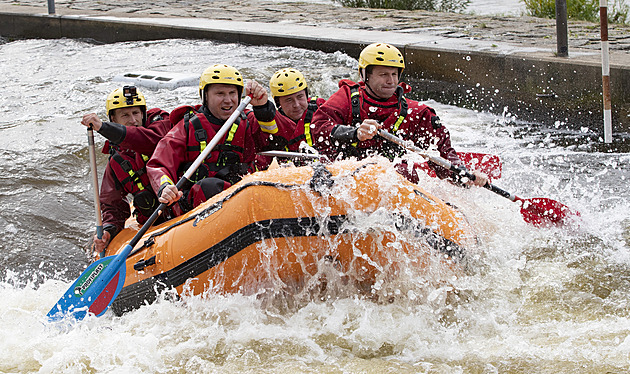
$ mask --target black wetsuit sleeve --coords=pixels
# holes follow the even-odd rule
[[[106,224],[105,226],[104,224],[103,230],[110,233],[110,240],[114,238],[121,230],[120,228],[113,224]]]
[[[253,106],[253,110],[256,118],[259,121],[265,122],[269,122],[273,121],[276,114],[276,109],[272,102],[268,100],[266,104],[257,106]]]
[[[126,134],[126,130],[125,126],[117,123],[109,122],[102,122],[102,126],[98,132],[112,143],[116,144],[120,144],[125,138]]]
[[[351,143],[358,142],[357,133],[357,128],[353,126],[341,125],[336,125],[331,132],[331,138],[340,142]]]

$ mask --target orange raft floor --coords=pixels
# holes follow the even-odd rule
[[[332,264],[336,270],[367,290],[385,273],[392,274],[404,267],[411,267],[419,271],[436,264],[450,271],[462,271],[458,263],[465,255],[465,248],[475,241],[474,232],[461,213],[398,174],[387,160],[379,157],[360,161],[342,161],[329,164],[316,163],[302,167],[282,167],[246,176],[242,181],[212,198],[191,212],[150,229],[141,240],[126,261],[126,278],[124,287],[112,306],[116,314],[153,302],[159,293],[167,289],[175,289],[178,294],[200,294],[205,292],[254,294],[266,289],[301,289],[316,276],[322,266]],[[109,244],[107,256],[119,253],[138,230],[126,228]]]

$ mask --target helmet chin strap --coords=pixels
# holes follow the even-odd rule
[[[365,85],[371,95],[377,98],[382,99],[379,95],[374,92],[374,91],[368,83],[366,79],[365,84]]]
[[[378,99],[385,100],[389,99],[389,97],[385,98],[378,95],[371,87],[368,83],[367,80],[364,80],[365,85],[367,89],[368,89],[370,94],[374,97]]]
[[[370,94],[375,97],[380,99],[384,99],[375,93],[375,92],[371,87],[368,82],[367,76],[367,72],[364,70],[362,70],[362,73],[361,73],[363,81],[364,82],[366,87],[369,91]]]
[[[365,84],[366,88],[368,89],[370,94],[374,97],[382,100],[386,100],[390,98],[388,97],[384,98],[384,97],[379,96],[371,87],[368,82],[367,75],[367,71],[366,73],[365,69],[362,69],[361,74],[361,78]]]

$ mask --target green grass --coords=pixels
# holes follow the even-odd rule
[[[569,19],[590,21],[595,22],[599,22],[599,0],[567,0],[567,14]],[[535,17],[555,19],[555,6],[556,0],[523,0],[528,14]],[[608,4],[608,21],[612,23],[628,23],[630,20],[628,16],[630,12],[630,7],[626,4],[626,0],[611,0]]]
[[[423,10],[449,12],[455,12],[462,11],[467,7],[471,0],[334,0],[337,2],[346,7],[355,7],[374,8],[387,9],[410,10]]]

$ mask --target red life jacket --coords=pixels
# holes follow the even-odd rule
[[[143,155],[133,152],[119,152],[114,146],[110,146],[110,166],[117,180],[120,184],[125,192],[134,195],[143,190],[150,187],[150,183],[146,171],[146,161],[148,161],[148,156]]]
[[[389,129],[389,131],[395,134],[406,117],[408,113],[408,104],[406,98],[403,96],[404,92],[404,88],[397,85],[396,92],[398,99],[398,110],[393,112],[384,120],[382,122],[384,129]],[[360,94],[359,89],[360,85],[358,84],[350,86],[351,94],[351,99],[353,119],[353,123],[357,126],[363,122],[363,120],[368,118],[365,114],[361,112],[364,100],[362,95]]]
[[[245,143],[245,138],[248,132],[249,122],[245,113],[241,113],[240,120],[234,122],[221,142],[217,144],[190,179],[193,183],[207,177],[217,177],[233,184],[238,182],[251,168],[251,164],[243,162],[243,154]],[[184,116],[184,126],[187,132],[187,160],[195,160],[217,133],[213,126],[204,113],[196,111],[198,108],[189,107],[190,111]],[[177,176],[181,177],[193,162],[182,164]]]
[[[148,156],[139,154],[134,152],[119,152],[114,146],[110,146],[110,157],[109,166],[113,172],[114,176],[125,192],[133,196],[134,214],[139,224],[143,224],[147,220],[159,204],[157,197],[152,189],[146,170],[146,163]]]
[[[117,145],[111,144],[107,141],[105,147],[110,155],[109,162],[109,166],[113,172],[113,176],[121,187],[123,191],[133,196],[134,214],[138,223],[142,224],[147,221],[150,216],[159,204],[157,197],[152,188],[146,170],[146,163],[150,157],[130,150],[121,150]],[[168,113],[157,108],[152,108],[147,113],[147,124],[162,120]]]
[[[398,98],[398,109],[393,111],[388,117],[382,120],[383,128],[391,133],[396,134],[408,113],[408,104],[404,94],[405,88],[399,85],[396,89],[396,94]],[[352,110],[353,125],[358,126],[366,119],[369,118],[363,107],[364,102],[364,98],[359,89],[360,85],[351,81],[347,81],[350,88],[350,98]],[[351,143],[351,147],[346,147],[342,149],[346,156],[352,156],[362,158],[366,156],[366,152],[373,149],[374,140],[360,143]],[[379,140],[381,144],[379,153],[392,160],[405,152],[403,148],[395,144]]]
[[[148,110],[146,114],[147,118],[145,122],[145,126],[147,126],[152,123],[163,119],[168,116],[169,113],[161,109],[157,108],[153,108]]]

